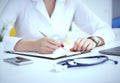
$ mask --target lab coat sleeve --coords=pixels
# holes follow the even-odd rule
[[[3,32],[5,32],[3,40],[4,47],[5,49],[4,48],[5,51],[10,50],[14,50],[14,48],[15,44],[22,38],[13,37],[10,37],[9,33],[10,35],[10,30],[14,24],[18,16],[19,11],[18,7],[19,8],[21,7],[16,3],[20,3],[16,1],[19,1],[17,0],[9,0],[5,6],[3,10],[0,15],[0,26],[1,24],[0,28],[5,27],[5,31]]]
[[[89,36],[99,36],[103,38],[106,44],[107,43],[113,41],[115,36],[114,35],[112,28],[106,23],[104,22],[97,16],[86,6],[79,0],[76,0],[76,5],[75,3],[76,8],[73,20],[74,20],[75,23],[80,29],[81,30],[89,34]]]

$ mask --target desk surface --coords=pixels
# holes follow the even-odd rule
[[[53,60],[49,60],[40,58],[36,58],[24,56],[22,57],[26,57],[34,61],[34,63],[32,64],[21,66],[17,66],[4,62],[3,59],[5,58],[17,56],[21,56],[19,55],[11,54],[7,54],[3,52],[2,47],[3,49],[2,43],[0,43],[0,83],[120,83],[120,57],[116,56],[109,56],[109,58],[119,61],[119,64],[117,65],[113,64],[112,60],[105,63],[99,65],[88,67],[81,67],[77,68],[67,69],[65,71],[59,72],[52,72],[51,69],[53,69],[53,64],[57,61]],[[118,41],[102,47],[99,47],[95,49],[91,53],[83,54],[82,56],[90,55],[94,55],[99,54],[98,51],[98,50],[107,48],[112,47],[114,47],[120,45],[120,42]]]

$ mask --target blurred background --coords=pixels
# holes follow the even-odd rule
[[[116,36],[115,40],[119,40],[118,39],[120,40],[120,36],[119,38],[120,32],[120,0],[82,0],[92,11],[93,9],[93,13],[94,11],[97,15],[98,16],[104,21],[110,25],[112,27],[115,34],[115,38]]]
[[[117,36],[120,35],[120,0],[81,0],[95,13],[97,13],[95,14],[101,18],[101,19],[107,23],[112,27],[114,31]],[[5,6],[8,0],[0,0],[0,13],[4,10],[4,6]]]
[[[99,16],[102,20],[106,22],[110,25],[112,26],[112,21],[118,18],[120,18],[120,0],[82,0],[89,8]],[[0,13],[1,13],[8,0],[0,0]]]
[[[102,20],[106,22],[114,28],[119,28],[120,26],[120,0],[82,0],[88,7],[89,5],[89,9],[90,7]]]

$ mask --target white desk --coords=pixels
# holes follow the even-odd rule
[[[22,57],[26,57],[34,61],[34,63],[29,65],[20,66],[16,66],[5,62],[2,60],[5,58],[16,56],[19,56],[17,55],[11,54],[7,54],[3,52],[3,48],[1,42],[0,44],[0,83],[120,83],[120,57],[116,56],[109,56],[109,58],[119,61],[119,64],[117,65],[113,64],[113,62],[109,61],[105,63],[95,66],[87,67],[83,67],[68,69],[64,71],[58,73],[52,72],[51,71],[52,67],[53,69],[53,63],[56,61],[44,59],[38,58],[36,58],[24,56]],[[94,55],[98,54],[98,50],[102,49],[103,48],[113,47],[119,45],[120,45],[120,42],[118,41],[102,47],[96,49],[90,53],[86,54],[83,55]]]

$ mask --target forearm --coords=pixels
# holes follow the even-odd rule
[[[30,52],[34,51],[34,44],[35,40],[26,40],[22,39],[20,40],[19,40],[16,44],[14,48],[15,51],[24,52]]]
[[[22,39],[17,42],[14,48],[15,51],[24,52],[31,52],[44,53],[48,53],[46,54],[51,53],[52,53],[61,46],[61,42],[50,38],[45,37],[41,39],[34,40],[30,39],[32,40],[26,40]]]

